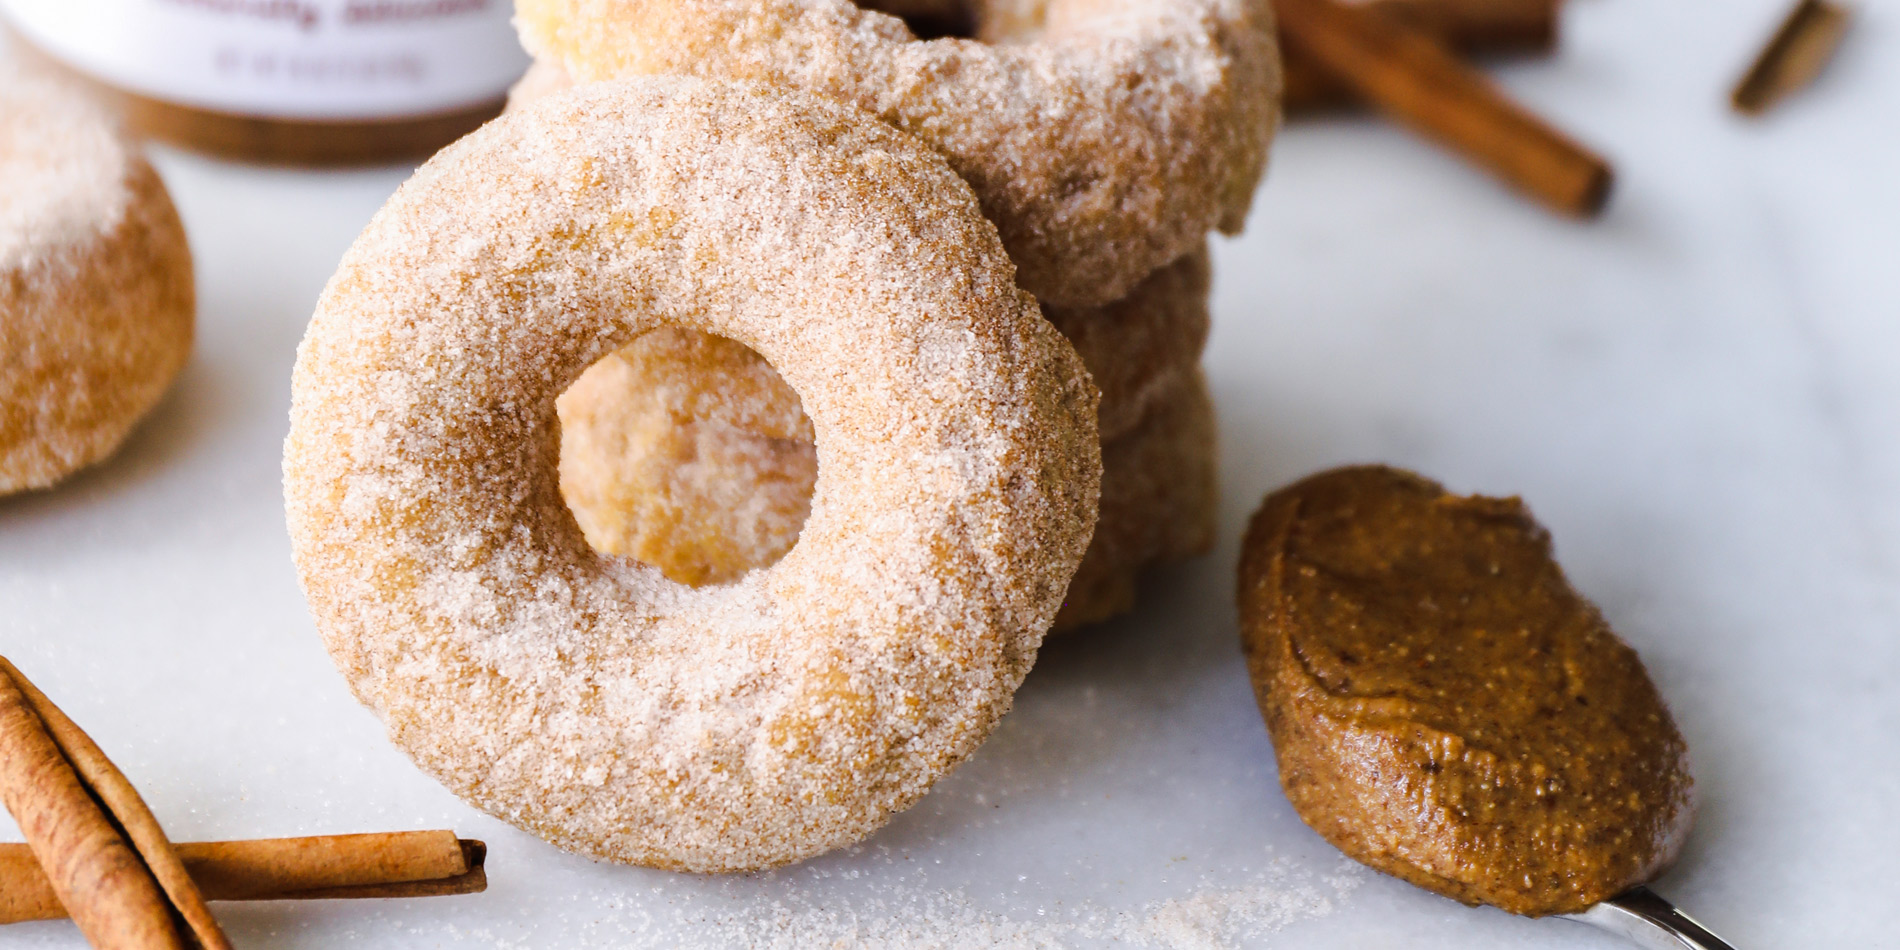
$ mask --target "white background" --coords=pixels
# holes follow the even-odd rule
[[[1222,415],[1224,499],[1219,550],[1157,578],[1137,615],[1049,646],[1008,719],[978,756],[863,847],[770,875],[712,879],[589,864],[474,812],[413,769],[350,697],[316,641],[288,556],[278,477],[293,352],[316,296],[339,255],[405,170],[318,174],[249,169],[163,151],[158,159],[192,233],[201,292],[200,345],[179,386],[118,457],[55,491],[0,501],[0,648],[96,736],[180,840],[450,826],[492,844],[486,895],[380,905],[220,906],[239,947],[721,947],[769,932],[784,945],[930,945],[1489,948],[1618,946],[1578,925],[1471,910],[1340,862],[1282,799],[1235,641],[1231,576],[1237,532],[1265,490],[1346,460],[1411,465],[1461,490],[1522,494],[1553,530],[1567,570],[1646,659],[1693,749],[1704,809],[1681,865],[1657,886],[1744,949],[1900,946],[1900,334],[1900,71],[1894,6],[1870,4],[1821,85],[1760,123],[1729,115],[1723,92],[1780,12],[1780,0],[1577,0],[1560,57],[1498,70],[1516,94],[1616,159],[1621,182],[1606,218],[1588,225],[1553,218],[1402,132],[1365,117],[1297,124],[1282,135],[1247,237],[1217,246],[1216,333],[1207,360]],[[0,930],[0,944],[35,949],[83,945],[63,922]]]

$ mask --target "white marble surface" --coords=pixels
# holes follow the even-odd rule
[[[979,756],[863,847],[770,875],[717,879],[590,865],[471,811],[414,770],[351,699],[318,645],[290,568],[277,467],[295,342],[334,260],[404,172],[304,174],[233,167],[167,152],[160,159],[194,237],[202,293],[201,343],[180,385],[117,458],[56,491],[0,501],[0,645],[113,754],[180,839],[448,826],[491,841],[493,887],[484,896],[376,905],[228,907],[222,913],[240,947],[605,947],[739,944],[745,926],[774,926],[784,946],[809,945],[855,919],[860,942],[919,947],[916,937],[1030,946],[1615,947],[1585,928],[1470,909],[1350,868],[1299,823],[1280,794],[1234,641],[1230,580],[1237,530],[1264,490],[1343,460],[1385,460],[1422,469],[1461,489],[1523,494],[1553,530],[1571,575],[1645,657],[1692,744],[1705,806],[1687,854],[1659,887],[1746,949],[1896,945],[1900,869],[1900,345],[1900,56],[1893,55],[1900,7],[1872,3],[1822,86],[1760,124],[1726,114],[1724,88],[1779,11],[1780,0],[1576,1],[1562,57],[1499,73],[1518,94],[1615,157],[1623,179],[1608,217],[1588,226],[1550,218],[1403,133],[1362,118],[1298,125],[1284,136],[1247,237],[1218,246],[1217,328],[1207,361],[1223,415],[1224,533],[1216,554],[1158,578],[1139,614],[1047,650],[1010,717]],[[5,947],[82,947],[67,924],[33,924],[0,931]]]

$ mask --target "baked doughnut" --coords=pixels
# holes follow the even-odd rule
[[[1214,544],[1218,501],[1216,416],[1204,376],[1197,369],[1191,377],[1162,397],[1137,429],[1103,446],[1103,477],[1097,526],[1087,554],[1075,573],[1051,634],[1103,621],[1135,607],[1139,578],[1148,568],[1206,553]]]
[[[970,182],[1018,266],[1020,284],[1047,305],[1090,306],[1121,299],[1149,272],[1192,251],[1211,229],[1240,231],[1277,121],[1279,73],[1270,6],[1266,0],[970,0],[977,39],[920,39],[900,18],[840,0],[518,0],[517,22],[528,50],[585,81],[637,74],[679,74],[760,81],[818,92],[852,103],[929,142]]]
[[[560,487],[591,546],[606,553],[630,556],[659,568],[669,578],[693,586],[725,582],[776,561],[794,544],[808,515],[817,466],[814,435],[797,395],[756,352],[725,338],[672,327],[650,331],[588,369],[556,402],[561,423]]]
[[[182,367],[191,348],[195,305],[191,259],[180,219],[160,178],[106,112],[77,90],[39,74],[0,66],[0,494],[47,487],[112,453],[158,400]]]
[[[328,284],[298,355],[284,465],[287,518],[301,580],[325,643],[359,698],[382,716],[395,743],[460,797],[560,846],[602,859],[697,871],[738,871],[788,863],[861,838],[915,800],[986,738],[1030,665],[1090,535],[1100,480],[1093,390],[1075,353],[1038,315],[968,187],[923,144],[836,102],[671,77],[584,85],[493,122],[430,159],[374,218]],[[801,542],[774,565],[726,585],[690,589],[639,563],[594,553],[560,497],[556,397],[593,362],[662,325],[722,335],[761,353],[801,397],[817,439],[819,472]]]

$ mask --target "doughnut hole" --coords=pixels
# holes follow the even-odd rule
[[[976,7],[965,0],[854,0],[860,7],[895,16],[904,21],[914,35],[923,40],[950,38],[972,39],[978,37],[979,21]]]
[[[592,365],[556,402],[561,425],[560,486],[565,501],[591,546],[602,553],[633,558],[656,567],[671,580],[696,587],[733,581],[752,570],[773,565],[794,546],[809,513],[818,469],[814,433],[797,395],[761,355],[734,340],[690,330],[667,328],[651,331]]]
[[[902,19],[919,40],[951,39],[970,39],[997,46],[1028,44],[1064,32],[1101,14],[1105,0],[852,0],[860,7]]]

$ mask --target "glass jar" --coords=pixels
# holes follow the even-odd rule
[[[0,10],[13,27],[18,52],[76,73],[121,107],[135,126],[154,136],[228,157],[295,164],[342,164],[394,160],[425,155],[472,129],[499,111],[507,89],[529,63],[511,27],[511,0],[0,0]]]

